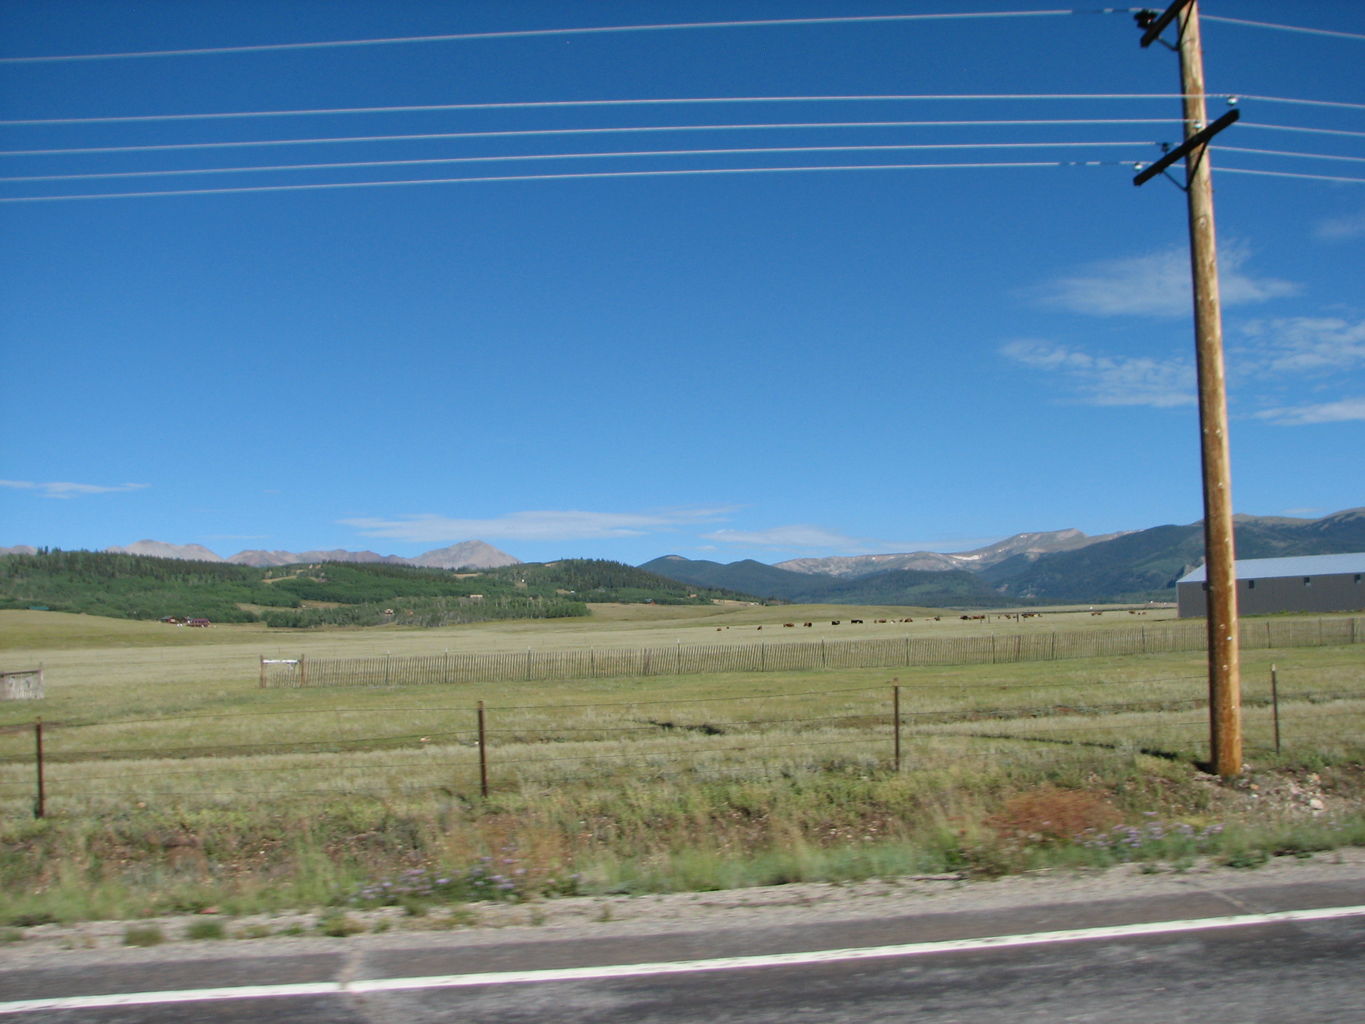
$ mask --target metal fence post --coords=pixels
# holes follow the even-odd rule
[[[900,688],[899,684],[893,684],[893,701],[894,769],[896,773],[900,773],[902,764],[901,749],[901,724],[900,701]]]
[[[34,817],[40,819],[45,818],[45,784],[43,727],[41,717],[35,719],[35,755],[36,777],[36,798],[34,806]]]
[[[1277,665],[1271,664],[1271,685],[1272,711],[1274,734],[1274,744],[1277,755],[1281,752],[1281,743],[1280,722],[1277,677]]]
[[[484,701],[480,700],[477,706],[477,721],[480,775],[480,789],[482,797],[487,798],[489,794],[486,731],[486,718]]]

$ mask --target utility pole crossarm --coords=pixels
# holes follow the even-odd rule
[[[1162,14],[1158,15],[1150,11],[1140,12],[1137,16],[1139,26],[1147,29],[1141,41],[1141,46],[1145,49],[1158,39],[1167,26],[1191,0],[1176,0]]]
[[[1184,158],[1195,149],[1205,144],[1217,134],[1240,118],[1240,110],[1234,108],[1203,129],[1192,135],[1178,146],[1172,149],[1155,162],[1141,169],[1132,182],[1136,186],[1140,186],[1179,160]]]

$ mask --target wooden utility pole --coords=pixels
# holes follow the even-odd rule
[[[1162,15],[1138,21],[1147,30],[1141,45],[1148,46],[1172,20],[1177,23],[1185,141],[1186,183],[1194,305],[1203,492],[1206,578],[1211,762],[1214,772],[1227,779],[1243,772],[1239,635],[1226,396],[1211,171],[1201,40],[1197,0],[1176,0]]]

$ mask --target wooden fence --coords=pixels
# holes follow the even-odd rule
[[[260,687],[362,687],[678,675],[714,673],[1012,663],[1203,650],[1207,639],[1203,620],[1109,630],[1083,630],[966,637],[920,637],[751,643],[739,645],[676,645],[659,647],[446,654],[399,657],[260,659]],[[1361,618],[1244,620],[1242,624],[1242,645],[1245,649],[1345,645],[1365,642]]]

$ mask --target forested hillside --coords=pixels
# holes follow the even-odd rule
[[[223,563],[189,561],[119,553],[53,550],[0,556],[0,608],[42,607],[54,610],[132,619],[155,619],[167,616],[200,617],[223,622],[253,621],[257,616],[239,605],[298,606],[298,596],[267,585],[260,570]]]
[[[1030,599],[1048,601],[1174,600],[1176,579],[1203,562],[1204,545],[1202,522],[1178,526],[1168,525],[1132,533],[1076,550],[1047,554],[1032,560],[1018,556],[982,570],[980,576],[999,592],[1013,600]],[[1235,523],[1235,545],[1238,560],[1365,551],[1365,510],[1352,509],[1316,520],[1240,516]]]
[[[700,586],[726,587],[733,590],[795,603],[883,604],[940,607],[970,606],[975,607],[998,606],[1011,599],[1003,597],[975,574],[966,571],[894,570],[851,578],[790,571],[750,560],[726,564],[703,560],[691,560],[677,556],[666,556],[646,563],[641,568]]]
[[[472,574],[398,565],[328,562],[265,568],[117,553],[55,550],[0,556],[0,607],[46,609],[134,619],[202,618],[217,622],[263,621],[277,627],[390,624],[431,626],[506,618],[543,618],[588,615],[588,601],[706,603],[709,593],[617,562],[573,560],[544,565],[521,564]]]

